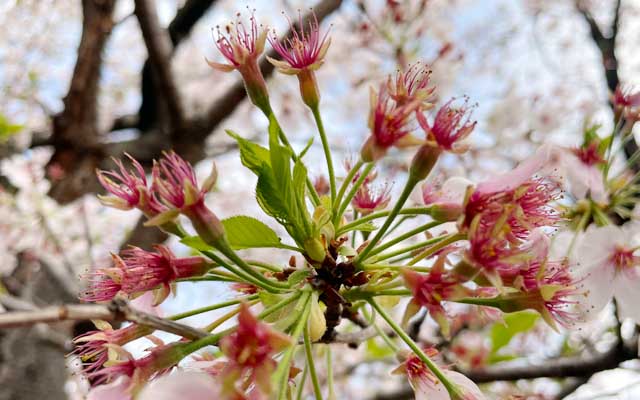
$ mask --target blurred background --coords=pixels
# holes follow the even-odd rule
[[[333,39],[325,63],[318,72],[324,119],[338,161],[358,152],[368,132],[369,88],[378,85],[389,74],[416,62],[430,64],[440,102],[465,94],[478,106],[473,117],[479,121],[472,139],[472,150],[463,156],[450,155],[440,164],[438,176],[465,175],[477,180],[509,169],[546,141],[574,147],[580,143],[585,123],[603,123],[603,133],[611,129],[610,95],[618,85],[640,85],[640,0],[327,0],[311,1],[145,0],[1,0],[0,15],[0,311],[75,301],[82,284],[78,274],[109,262],[109,255],[130,243],[145,248],[167,239],[159,231],[142,227],[138,214],[101,207],[95,195],[100,192],[94,169],[114,167],[110,158],[129,153],[148,167],[165,149],[174,149],[205,174],[215,160],[220,174],[215,193],[208,197],[212,207],[222,218],[240,212],[267,220],[253,200],[254,176],[242,169],[234,144],[224,133],[225,128],[264,142],[267,120],[246,101],[238,74],[213,71],[204,60],[222,61],[214,45],[215,27],[226,25],[239,12],[248,17],[253,11],[258,21],[284,35],[289,27],[283,12],[295,18],[312,7]],[[0,399],[82,399],[88,385],[74,374],[74,364],[66,358],[73,335],[88,329],[82,324],[63,324],[0,332]],[[640,399],[640,364],[633,360],[620,364],[615,362],[567,379],[556,376],[487,384],[487,391],[498,400],[514,393],[530,399]],[[536,365],[558,357],[605,350],[615,338],[611,318],[604,317],[588,329],[567,336],[534,323],[524,333],[512,332],[500,354],[523,365]],[[335,352],[340,399],[391,399],[410,398],[400,379],[388,375],[396,361],[375,340],[357,349]],[[296,148],[301,150],[315,133],[310,113],[299,100],[297,79],[275,73],[263,62],[273,105]],[[205,304],[230,295],[222,283],[200,284],[183,283],[177,296],[161,306],[164,313]],[[387,158],[382,172],[389,182],[401,181],[408,155],[397,151]],[[478,335],[460,339],[462,347],[483,353],[491,343],[491,326]],[[317,140],[309,157],[310,169],[316,178],[324,174],[320,144]],[[632,155],[638,146],[631,140],[626,151]],[[432,326],[427,321],[422,328],[427,337]]]

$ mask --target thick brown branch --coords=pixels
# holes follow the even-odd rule
[[[72,304],[49,307],[27,311],[17,311],[0,314],[0,329],[13,328],[33,325],[39,323],[49,323],[70,320],[92,320],[96,319],[108,321],[129,321],[141,325],[171,333],[193,340],[208,336],[207,332],[182,324],[133,309],[124,299],[115,299],[107,305],[83,304]]]
[[[170,37],[167,31],[161,28],[159,24],[155,4],[148,0],[135,0],[135,13],[140,25],[142,33],[148,52],[150,62],[153,70],[158,91],[166,106],[169,113],[169,118],[171,126],[171,131],[176,131],[182,129],[185,123],[184,116],[184,112],[180,94],[172,73],[170,60],[173,48]]]

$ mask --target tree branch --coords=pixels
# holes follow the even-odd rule
[[[602,59],[602,63],[609,91],[613,93],[620,84],[618,69],[619,63],[615,51],[616,43],[620,26],[621,6],[622,0],[616,0],[614,10],[614,17],[610,29],[611,34],[607,36],[602,31],[589,11],[577,2],[577,8],[589,26],[592,39],[600,51]],[[630,140],[625,143],[624,150],[627,159],[629,158],[639,150],[636,140]],[[636,163],[630,167],[636,172],[640,171],[640,163]],[[611,101],[609,106],[613,107]]]
[[[129,321],[140,325],[175,334],[193,340],[209,336],[207,332],[189,326],[165,319],[131,308],[127,301],[123,299],[115,299],[107,305],[87,304],[70,304],[30,310],[10,312],[0,314],[0,329],[28,326],[43,322],[48,323],[70,320],[89,320],[96,319],[108,321]]]
[[[185,126],[185,116],[182,103],[182,97],[175,82],[171,69],[171,65],[170,61],[173,48],[168,32],[160,27],[158,20],[155,4],[148,0],[135,0],[135,14],[139,22],[143,37],[148,51],[149,59],[155,77],[154,82],[156,83],[160,97],[166,105],[169,115],[169,121],[171,125],[170,132],[180,131]]]

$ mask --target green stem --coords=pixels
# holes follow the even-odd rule
[[[322,400],[322,393],[318,378],[316,371],[313,355],[310,336],[308,327],[305,327],[304,332],[304,344],[306,359],[310,374],[316,400]]]
[[[338,215],[337,214],[338,209],[346,190],[353,179],[364,163],[360,158],[352,167],[348,172],[346,177],[345,177],[343,182],[337,195],[333,205],[334,214]]]
[[[432,228],[441,224],[441,222],[437,221],[433,221],[426,224],[422,225],[399,236],[380,246],[374,250],[370,252],[370,257],[374,256],[391,247],[415,235],[426,231]]]
[[[297,347],[296,345],[292,345],[285,352],[283,356],[279,361],[277,369],[274,375],[274,380],[279,383],[278,398],[279,400],[283,400],[287,398],[287,386],[289,378],[289,374],[290,364]],[[295,326],[291,334],[291,336],[296,343],[306,326],[311,308],[311,291],[305,291],[303,295],[306,298],[302,299],[304,307],[300,314]]]
[[[420,359],[443,384],[452,398],[462,398],[460,390],[440,369],[405,332],[386,312],[383,308],[378,305],[372,298],[367,300],[376,311]]]
[[[191,316],[223,308],[234,305],[239,304],[245,301],[250,301],[258,298],[258,294],[254,294],[252,295],[246,296],[224,302],[218,303],[214,305],[206,306],[170,316],[169,319],[174,320],[178,320],[190,317]]]
[[[392,210],[384,210],[369,214],[358,219],[341,227],[337,230],[336,235],[337,236],[358,227],[358,226],[375,219],[386,217],[390,214]],[[414,207],[402,209],[397,213],[400,215],[430,215],[431,211],[431,207]]]
[[[330,345],[326,346],[327,377],[328,395],[328,399],[335,399],[334,380],[332,364],[332,354]]]
[[[291,159],[296,163],[299,159],[285,134],[280,125],[272,109],[271,110],[270,106],[268,110],[263,110],[264,114],[269,120],[274,122],[277,126],[278,132],[278,136],[281,141],[291,152]],[[320,203],[320,199],[316,190],[313,184],[307,176],[306,183],[307,189],[311,197],[312,203],[317,207]]]
[[[401,269],[409,269],[413,271],[422,272],[426,273],[431,272],[431,267],[426,267],[416,266],[408,267],[405,265],[383,264],[364,264],[362,267],[363,270],[368,271],[374,271],[384,269],[398,270]]]
[[[378,326],[375,321],[375,312],[369,314],[366,309],[366,307],[363,307],[362,310],[365,317],[374,328],[378,334],[383,340],[387,346],[391,349],[393,353],[398,353],[399,350],[396,344],[392,340],[386,333],[385,331]]]
[[[432,245],[441,241],[447,238],[449,236],[437,236],[437,237],[429,239],[425,241],[417,243],[412,245],[406,246],[395,251],[384,254],[381,254],[375,257],[371,261],[372,263],[376,263],[393,257]],[[411,257],[410,253],[409,256],[405,258]]]
[[[402,207],[419,181],[419,180],[410,174],[408,178],[405,186],[393,209],[386,219],[384,224],[377,232],[373,239],[369,243],[365,249],[354,259],[353,263],[357,265],[360,262],[365,261],[369,254],[381,239],[396,217],[402,208]]]
[[[242,279],[263,289],[271,293],[279,293],[281,290],[272,286],[270,281],[263,277],[263,279],[258,279],[254,278],[251,274],[233,266],[217,255],[214,252],[205,250],[202,253],[229,271]]]
[[[247,273],[257,280],[265,284],[277,289],[290,289],[289,285],[283,282],[279,282],[271,280],[267,278],[245,262],[231,247],[226,240],[223,240],[218,243],[217,249],[223,254],[227,257],[245,272]]]
[[[331,199],[333,205],[336,198],[336,183],[333,163],[332,160],[331,152],[326,134],[323,123],[318,106],[312,108],[312,112],[319,132],[327,164],[328,172],[329,176],[331,195]]]
[[[448,245],[462,239],[466,238],[466,234],[456,233],[447,236],[440,241],[436,244],[426,249],[411,260],[407,265],[413,265],[425,258],[429,257]]]
[[[298,392],[297,390],[296,400],[302,400],[302,398],[304,391],[304,386],[306,382],[307,377],[309,373],[309,369],[307,364],[305,364],[300,380],[298,384]]]
[[[337,224],[347,208],[351,201],[366,179],[368,175],[373,168],[375,164],[373,163],[368,163],[365,167],[358,179],[352,186],[350,190],[347,195],[342,202],[337,212],[334,217],[334,222],[337,226]]]

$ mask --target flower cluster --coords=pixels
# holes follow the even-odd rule
[[[610,176],[613,136],[602,138],[594,127],[585,129],[583,144],[573,147],[545,146],[510,172],[476,184],[459,176],[444,181],[431,177],[443,152],[459,154],[468,149],[467,139],[476,126],[470,101],[452,99],[437,107],[429,66],[417,63],[383,80],[371,94],[368,138],[363,141],[358,160],[345,161],[346,177],[335,177],[330,145],[319,110],[321,94],[315,73],[323,64],[331,41],[327,32],[322,35],[317,17],[312,14],[291,27],[290,37],[281,40],[251,17],[248,25],[239,19],[217,34],[216,46],[228,64],[208,63],[217,70],[240,72],[249,98],[266,116],[269,124],[264,146],[229,132],[238,145],[242,164],[256,175],[255,201],[280,231],[249,215],[234,216],[221,221],[204,201],[217,179],[216,168],[200,186],[193,166],[172,151],[153,163],[149,181],[141,164],[130,157],[131,170],[116,160],[116,171],[98,171],[98,178],[110,195],[101,198],[105,205],[125,210],[138,209],[148,217],[147,223],[174,235],[197,256],[178,257],[166,246],[156,245],[153,252],[133,247],[113,256],[113,265],[87,273],[88,288],[81,296],[83,301],[104,302],[119,298],[153,297],[153,305],[159,305],[181,281],[216,281],[227,285],[233,298],[168,317],[132,319],[135,323],[116,330],[103,321],[95,321],[98,329],[75,338],[75,352],[94,387],[91,394],[117,393],[120,398],[192,398],[234,400],[292,397],[294,385],[302,398],[308,375],[318,398],[322,394],[315,368],[314,343],[346,342],[355,347],[370,327],[403,362],[396,371],[406,375],[418,399],[478,400],[485,397],[471,380],[438,361],[438,352],[405,332],[421,309],[437,326],[436,345],[445,345],[452,336],[459,336],[450,352],[471,369],[490,363],[503,342],[489,344],[482,332],[499,328],[503,313],[538,315],[553,329],[569,328],[590,310],[595,314],[614,296],[622,314],[640,321],[636,305],[640,265],[638,225],[613,226],[617,218],[632,218],[628,207],[639,198],[638,174]],[[298,78],[302,101],[311,109],[325,153],[327,180],[317,166],[306,166],[304,154],[294,151],[271,106],[259,63],[267,38],[279,59],[268,59],[281,72]],[[393,197],[389,184],[378,185],[379,161],[394,147],[409,152],[415,146],[400,195]],[[634,125],[638,107],[638,95],[619,90],[615,95],[617,126],[625,132]],[[197,329],[178,320],[226,308],[224,312]],[[136,358],[122,346],[145,337],[153,344],[142,357]],[[576,233],[562,255],[558,254],[559,228]],[[166,345],[152,334],[158,329],[180,334],[182,338]],[[405,297],[403,321],[397,323],[389,309]],[[297,357],[298,344],[304,344],[306,371],[298,377]],[[423,204],[409,204],[416,188],[421,188]],[[251,258],[244,250],[257,248],[273,249]],[[382,320],[395,334],[390,336],[379,325]],[[179,362],[198,351],[190,364]],[[397,350],[406,344],[413,352]],[[467,310],[454,314],[455,307]]]

